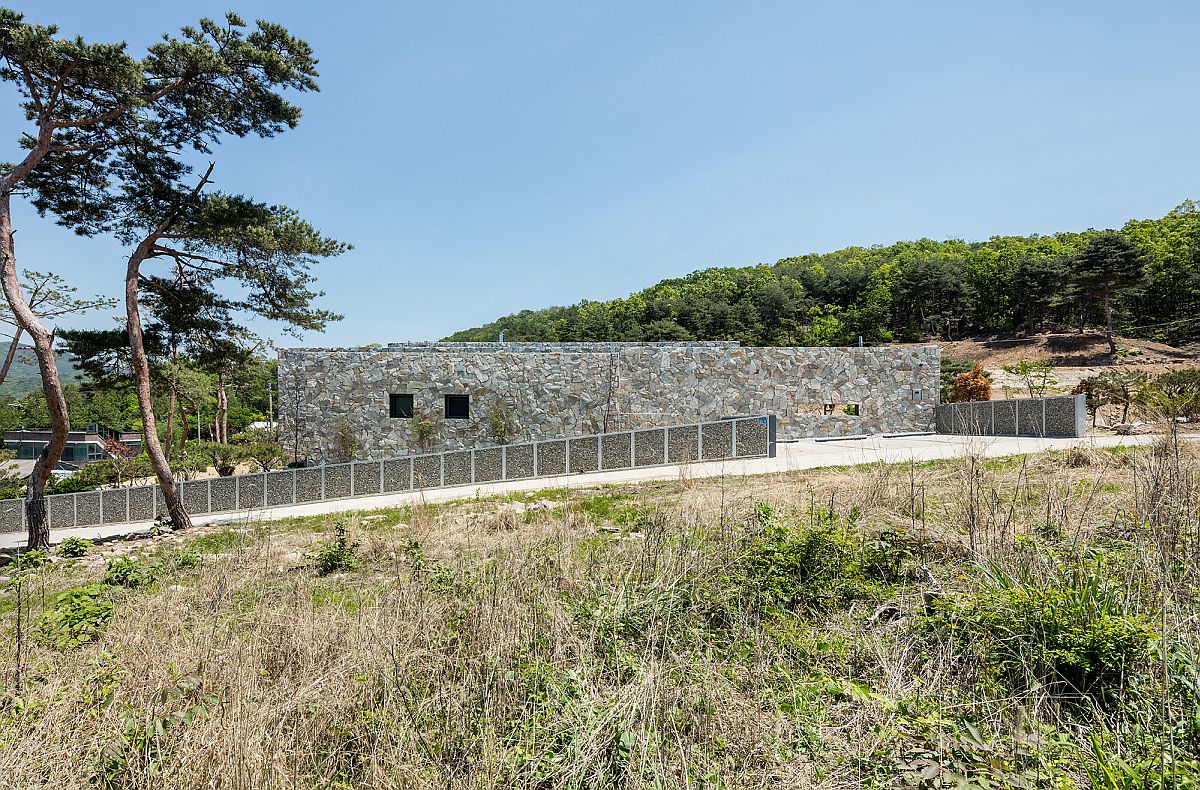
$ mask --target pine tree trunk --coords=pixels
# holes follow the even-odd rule
[[[49,525],[44,496],[44,489],[52,471],[59,461],[65,448],[70,428],[69,415],[58,373],[56,357],[53,348],[53,335],[40,321],[26,301],[17,276],[16,258],[11,219],[11,188],[6,177],[5,187],[0,193],[0,282],[18,327],[30,336],[37,360],[42,381],[42,388],[51,422],[51,436],[39,457],[29,478],[25,507],[27,531],[27,549],[45,549],[49,547]]]
[[[1117,347],[1114,340],[1113,333],[1113,314],[1110,294],[1106,292],[1104,299],[1104,304],[1106,316],[1107,339],[1110,350],[1110,355],[1115,356],[1117,351]]]
[[[50,533],[48,515],[44,491],[44,483],[36,483],[36,475],[31,475],[28,485],[25,503],[25,514],[27,527],[26,550],[34,549],[47,550],[50,546]]]
[[[180,399],[178,406],[178,410],[181,427],[179,445],[179,452],[181,456],[185,453],[186,443],[190,430],[190,424],[188,418],[187,411],[184,405],[185,397],[181,392],[177,392]]]
[[[174,447],[174,420],[178,402],[177,385],[178,347],[172,342],[172,366],[168,382],[169,392],[169,401],[166,432],[167,437],[166,456],[169,463],[172,456],[172,451]]]
[[[224,371],[219,371],[217,377],[217,398],[218,442],[224,444],[228,444],[228,402],[226,390]]]
[[[171,470],[159,439],[150,386],[150,368],[144,345],[144,338],[139,309],[139,276],[140,265],[149,255],[152,239],[148,238],[138,245],[128,262],[125,286],[126,321],[131,351],[131,364],[136,392],[144,428],[147,454],[157,477],[170,518],[171,525],[177,529],[185,529],[191,526],[190,518],[183,505],[180,490]]]

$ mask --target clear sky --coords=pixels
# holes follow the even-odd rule
[[[348,345],[439,337],[520,309],[615,297],[700,268],[768,262],[793,255],[921,237],[983,239],[993,235],[1118,227],[1130,218],[1161,216],[1185,198],[1200,196],[1194,141],[1199,124],[1200,8],[1193,3],[1065,2],[523,2],[194,2],[0,0],[36,20],[97,40],[126,40],[135,53],[165,31],[228,10],[281,23],[313,45],[321,62],[321,93],[299,96],[305,115],[298,129],[269,141],[231,140],[216,151],[218,187],[295,207],[328,234],[356,245],[353,251],[319,267],[326,305],[347,318],[303,344]],[[61,274],[87,291],[119,295],[125,256],[113,241],[77,239],[23,209],[17,219],[20,265]],[[19,121],[12,91],[0,91],[0,161],[15,159]],[[110,317],[93,315],[90,325],[111,325]]]

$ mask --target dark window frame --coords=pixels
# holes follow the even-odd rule
[[[404,393],[394,393],[389,395],[389,417],[395,419],[411,419],[414,415],[414,398],[412,394]],[[407,399],[407,409],[404,405],[404,399]]]
[[[470,396],[467,394],[445,394],[444,399],[444,415],[445,419],[470,419]]]

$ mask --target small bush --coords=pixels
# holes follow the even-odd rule
[[[58,546],[57,553],[63,557],[74,558],[82,557],[88,553],[94,544],[92,540],[76,537],[67,537]]]
[[[1032,680],[1067,696],[1088,695],[1099,701],[1107,699],[1122,685],[1126,670],[1145,664],[1154,633],[1144,618],[1129,611],[1129,603],[1123,590],[1109,581],[1113,576],[1094,559],[1057,568],[1049,579],[1036,578],[1028,571],[1013,575],[995,564],[979,566],[977,587],[964,594],[939,600],[933,623],[949,627],[951,633],[970,641],[988,669],[1010,687],[1024,687]]]
[[[1001,366],[1005,372],[1018,378],[1026,385],[1030,398],[1043,397],[1058,384],[1053,367],[1047,360],[1039,360],[1023,359],[1016,363]]]
[[[908,551],[902,541],[889,539],[887,533],[865,540],[854,528],[853,522],[825,511],[815,511],[808,525],[789,525],[775,515],[768,506],[759,504],[756,513],[762,529],[750,542],[743,560],[741,585],[745,594],[762,613],[773,614],[800,609],[817,613],[853,599],[878,597],[885,591],[884,586],[898,581]]]
[[[182,548],[172,554],[170,558],[170,563],[173,568],[177,570],[190,570],[199,567],[203,561],[203,556],[200,552],[190,548]]]
[[[950,402],[962,402],[985,401],[991,400],[991,382],[981,363],[976,363],[970,371],[959,374],[955,377],[950,397]]]
[[[38,640],[62,650],[70,649],[94,640],[112,617],[113,603],[106,599],[103,587],[99,583],[68,590],[60,594],[54,608],[44,613],[35,624],[33,634]]]
[[[498,397],[489,401],[485,408],[485,415],[491,432],[497,443],[504,445],[509,444],[517,432],[518,426],[514,410],[507,401]]]
[[[957,378],[960,374],[969,373],[976,367],[977,363],[967,360],[958,359],[950,357],[943,357],[940,366],[940,380],[939,385],[941,402],[953,402],[953,389]]]
[[[41,567],[49,562],[49,555],[43,550],[35,549],[19,552],[14,561],[14,566],[15,570],[19,571],[35,569]]]
[[[330,541],[319,541],[316,551],[310,556],[315,560],[319,574],[324,575],[338,571],[352,569],[356,564],[354,553],[361,544],[356,541],[350,541],[345,525],[340,523],[335,526],[335,539]]]
[[[147,587],[154,582],[156,575],[154,569],[130,557],[123,557],[108,561],[106,573],[103,579],[103,584],[136,589]]]

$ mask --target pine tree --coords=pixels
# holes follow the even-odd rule
[[[1148,255],[1141,247],[1115,231],[1107,231],[1094,236],[1077,255],[1074,262],[1073,283],[1077,293],[1084,299],[1102,299],[1106,318],[1106,335],[1111,354],[1115,355],[1117,350],[1113,335],[1113,298],[1133,289],[1143,282]]]

